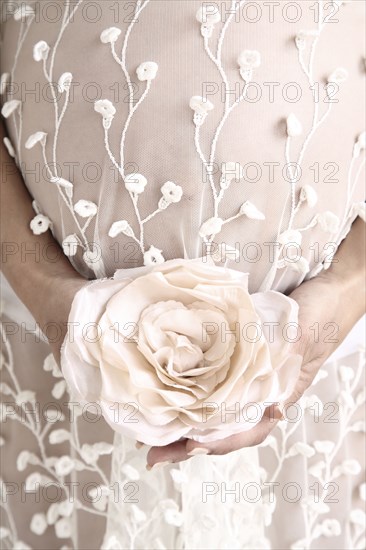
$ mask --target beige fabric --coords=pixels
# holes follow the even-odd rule
[[[79,244],[76,255],[69,258],[75,268],[88,278],[111,276],[117,268],[136,267],[150,260],[142,254],[155,247],[165,259],[201,256],[204,242],[199,233],[202,224],[215,215],[214,198],[202,158],[209,159],[214,142],[217,168],[212,183],[219,192],[222,162],[239,162],[247,177],[233,182],[223,194],[216,216],[225,220],[237,215],[246,200],[255,206],[254,219],[244,214],[227,223],[212,237],[215,242],[239,248],[240,262],[228,260],[227,265],[248,272],[250,291],[274,289],[287,293],[322,269],[322,263],[335,247],[324,248],[330,241],[339,244],[362,207],[363,195],[364,146],[358,137],[364,129],[364,2],[280,2],[271,19],[267,2],[217,2],[221,20],[216,22],[206,48],[196,13],[202,3],[195,0],[106,1],[59,1],[27,2],[31,8],[18,20],[20,2],[7,2],[3,8],[1,72],[13,75],[2,101],[7,115],[14,99],[21,101],[5,121],[26,185],[37,203],[34,208],[49,218],[57,241],[76,234]],[[278,499],[276,507],[241,502],[238,507],[217,501],[212,514],[197,496],[203,469],[214,483],[238,481],[242,484],[253,478],[272,479],[274,441],[281,442],[282,431],[279,427],[270,446],[221,457],[198,457],[174,470],[188,475],[183,484],[174,482],[169,468],[159,472],[144,472],[144,450],[136,452],[131,441],[117,441],[123,464],[133,465],[139,474],[127,472],[124,479],[139,483],[140,497],[137,505],[123,503],[111,514],[104,547],[131,548],[207,548],[216,541],[219,548],[362,548],[362,513],[350,513],[365,506],[358,493],[363,471],[353,462],[345,465],[337,478],[342,496],[329,510],[307,517],[307,508]],[[108,485],[108,445],[99,448],[105,479],[90,461],[90,448],[81,445],[112,441],[113,436],[100,419],[97,427],[81,418],[79,442],[48,445],[48,433],[61,425],[46,428],[44,455],[36,435],[15,420],[6,421],[4,435],[4,480],[19,483],[33,471],[45,474],[46,458],[58,484],[64,483],[65,461],[55,470],[55,461],[64,455],[75,460],[70,474],[84,485],[90,481]],[[4,548],[26,548],[15,541],[22,541],[33,548],[100,548],[105,534],[106,501],[93,506],[81,494],[79,502],[90,511],[58,508],[56,521],[37,516],[31,529],[32,515],[47,513],[51,504],[44,497],[37,504],[27,496],[22,504],[18,492],[2,521],[10,532],[4,539]],[[362,430],[348,434],[342,421],[355,422],[362,407],[362,395],[354,415],[347,418],[354,405],[343,403],[338,425],[317,424],[307,415],[293,438],[312,447],[297,446],[277,470],[278,481],[298,481],[307,496],[315,495],[310,487],[317,480],[307,469],[325,458],[314,446],[315,440],[340,442],[341,453],[333,459],[336,465],[346,458],[362,463]],[[9,336],[15,359],[6,348],[4,381],[14,389],[4,398],[13,402],[19,391],[33,390],[39,403],[59,400],[67,401],[66,388],[41,366],[49,352],[45,343],[38,343],[31,337],[21,339]],[[111,100],[116,110],[108,132],[111,154],[119,164],[121,135],[129,113],[129,90],[122,67],[112,56],[110,43],[101,43],[100,33],[111,26],[122,30],[116,42],[116,56],[124,60],[138,105],[126,130],[123,152],[124,169],[116,170],[106,149],[102,115],[95,111],[95,100]],[[319,215],[312,227],[302,230],[301,261],[281,268],[282,257],[269,258],[270,245],[285,229],[304,229]],[[338,380],[341,361],[326,369],[329,377],[310,391],[326,404],[350,393],[351,380]],[[229,89],[243,91],[245,84],[239,72],[238,55],[246,49],[260,54],[247,88],[248,95],[223,119],[234,98],[231,93],[225,108],[225,80]],[[318,199],[314,206],[303,201],[295,215],[291,205],[291,183],[282,176],[286,163],[301,160],[302,179],[293,186],[296,206],[303,186],[312,185]],[[146,218],[157,209],[162,185],[169,180],[183,189],[182,197],[146,221],[142,243],[138,218]],[[148,183],[135,206],[122,176],[136,171],[146,177]],[[198,129],[193,120],[190,98],[205,95],[214,106]],[[353,348],[344,361],[357,374],[352,393],[359,395],[363,360]],[[328,79],[344,80],[339,67],[347,71],[347,79],[327,90],[336,100],[320,126],[314,127],[328,108],[325,86]],[[140,243],[127,235],[108,236],[113,223],[126,219]],[[146,61],[158,63],[156,78],[140,81],[135,70]],[[96,216],[82,217],[72,209],[81,199],[97,205]],[[39,464],[25,455],[29,465],[20,473],[13,463],[21,450],[39,455]],[[46,81],[58,83],[64,73],[72,73],[71,93],[58,91]],[[40,142],[26,149],[26,141],[37,132],[46,132],[45,163]],[[101,250],[100,260],[88,267],[82,254],[90,249]],[[33,57],[43,53],[38,41],[45,41],[50,48],[45,65]],[[49,180],[57,175],[74,185],[72,193]],[[62,119],[54,149],[57,122],[53,90]],[[225,13],[236,6],[237,15],[226,21]],[[214,62],[218,44],[222,46],[222,60]],[[315,18],[317,13],[329,19],[319,26]],[[319,90],[319,101],[315,101],[310,86]],[[298,34],[303,31],[320,31],[319,36]],[[45,368],[57,370],[48,356]],[[75,424],[61,426],[74,434]],[[300,122],[302,133],[289,138],[287,133],[297,133]],[[141,10],[132,24],[134,10]],[[297,91],[299,101],[291,101]]]

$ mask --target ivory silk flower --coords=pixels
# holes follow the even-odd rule
[[[290,396],[298,377],[302,358],[291,350],[298,316],[298,304],[275,290],[250,295],[248,291],[248,274],[232,269],[216,266],[210,257],[191,260],[175,259],[162,264],[116,271],[113,278],[93,281],[78,291],[73,302],[69,318],[70,328],[61,348],[61,366],[72,396],[83,403],[90,401],[98,402],[105,418],[113,429],[149,445],[165,445],[184,437],[204,442],[225,438],[232,434],[253,428],[260,420],[266,407],[273,402],[280,402]]]

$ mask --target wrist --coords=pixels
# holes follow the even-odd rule
[[[364,276],[364,269],[350,269],[346,266],[342,266],[335,262],[329,269],[322,272],[318,275],[332,290],[332,294],[337,300],[344,316],[345,320],[348,320],[348,324],[351,328],[365,313],[365,306],[366,300]]]
[[[51,277],[45,276],[39,284],[40,292],[40,298],[38,302],[38,309],[35,313],[36,319],[42,330],[42,327],[56,323],[58,326],[66,328],[67,322],[73,299],[77,291],[88,282],[81,276],[75,272],[75,275]]]

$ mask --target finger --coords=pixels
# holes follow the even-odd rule
[[[154,446],[150,449],[147,455],[147,468],[154,466],[156,467],[162,463],[169,463],[178,462],[189,458],[186,451],[186,439],[180,440],[168,445],[160,447]]]
[[[261,420],[254,428],[215,442],[204,444],[196,442],[192,440],[187,441],[186,449],[189,456],[206,453],[206,454],[223,455],[245,447],[249,447],[257,445],[263,442],[276,425],[282,416],[279,410],[271,408],[266,410]]]

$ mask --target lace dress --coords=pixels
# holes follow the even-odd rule
[[[269,2],[172,0],[111,1],[59,0],[36,2],[3,2],[1,70],[2,113],[9,133],[6,143],[34,200],[34,217],[30,230],[37,234],[50,229],[75,269],[89,279],[112,276],[115,270],[162,262],[174,258],[196,258],[209,249],[217,263],[249,273],[249,291],[277,290],[286,294],[330,265],[331,259],[357,216],[364,217],[363,177],[365,160],[364,106],[363,101],[365,68],[363,25],[365,5],[362,1]],[[112,434],[95,403],[83,408],[74,402],[38,326],[4,280],[3,288],[2,421],[2,459],[1,540],[3,548],[142,549],[254,548],[331,549],[365,548],[364,417],[364,354],[361,321],[336,353],[327,361],[300,402],[297,416],[291,422],[282,421],[262,445],[223,456],[196,456],[187,461],[151,471],[145,469],[147,448],[136,449],[134,441]],[[297,255],[287,253],[295,243]]]

